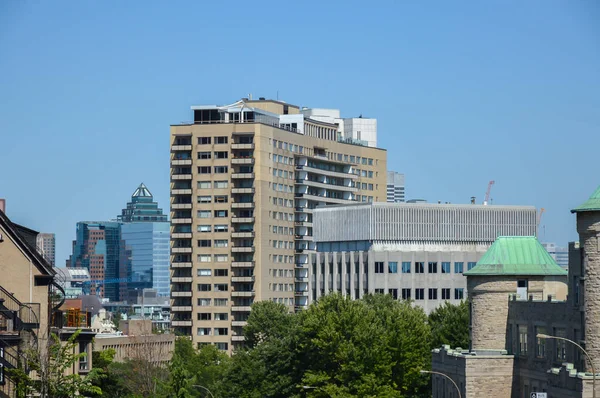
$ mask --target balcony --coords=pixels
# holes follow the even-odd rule
[[[172,298],[179,297],[192,297],[192,292],[191,290],[189,291],[171,291],[171,296]]]
[[[295,210],[296,212],[309,213],[313,213],[313,209],[306,207],[296,207]]]
[[[171,180],[192,180],[192,174],[174,174],[172,175],[171,176]]]
[[[309,293],[309,291],[295,291],[295,296],[308,297]]]
[[[231,309],[232,312],[250,312],[251,310],[251,306],[232,306]]]
[[[191,144],[189,145],[172,145],[171,147],[171,151],[190,151],[192,150],[192,146]]]
[[[234,253],[251,253],[255,251],[255,248],[252,246],[248,247],[244,246],[240,246],[236,247],[235,246],[230,250]]]
[[[191,239],[192,237],[192,233],[190,232],[183,233],[181,232],[176,232],[178,233],[173,233],[171,234],[171,238],[176,239]]]
[[[171,249],[171,253],[175,253],[179,254],[184,253],[192,253],[192,247],[172,247]]]
[[[192,306],[172,306],[171,308],[171,312],[192,312]]]
[[[232,217],[231,220],[232,223],[253,223],[254,221],[254,217]]]
[[[254,208],[255,206],[253,202],[243,203],[237,203],[235,202],[231,204],[232,209],[233,208],[246,208],[244,209],[250,208]]]
[[[254,232],[232,232],[231,237],[234,238],[253,238],[254,236]]]
[[[171,159],[171,165],[174,166],[191,166],[192,164],[192,159]]]
[[[235,336],[231,336],[231,340],[235,342],[241,342],[245,341],[245,337],[242,335],[233,335]]]
[[[190,209],[192,208],[192,204],[190,203],[175,203],[170,205],[172,210],[186,209]]]
[[[172,219],[171,222],[173,224],[192,224],[192,219],[190,218],[174,218],[176,219]]]
[[[249,165],[254,164],[255,161],[254,158],[235,158],[235,157],[231,159],[231,164],[238,164]]]
[[[312,242],[313,240],[314,242],[314,237],[309,235],[295,235],[295,240],[308,241]]]
[[[302,226],[309,227],[313,225],[313,223],[308,221],[295,221],[294,224],[296,226]]]
[[[171,268],[190,268],[192,267],[192,263],[190,262],[172,262],[171,264]]]
[[[251,187],[249,188],[232,188],[231,192],[233,193],[231,194],[253,194],[255,191],[255,189]]]
[[[301,198],[314,201],[341,204],[350,203],[354,202],[349,199],[333,198],[324,196],[320,196],[311,194],[303,193],[296,193],[295,196],[297,198]]]
[[[231,176],[232,179],[253,179],[255,175],[254,173],[233,173]]]
[[[232,297],[253,297],[255,296],[255,292],[253,291],[232,291],[231,294]]]
[[[192,194],[192,190],[191,188],[189,189],[172,189],[171,191],[171,195],[190,195]]]
[[[171,322],[171,326],[175,327],[180,326],[184,326],[191,327],[192,325],[192,321],[190,320],[172,320]]]
[[[356,179],[358,178],[358,176],[353,174],[333,171],[316,168],[308,166],[296,166],[296,170],[301,170],[314,173],[317,174],[343,178]]]
[[[232,282],[253,282],[255,281],[255,277],[253,276],[233,276],[231,279]]]
[[[309,279],[306,275],[305,277],[301,276],[296,276],[295,279],[295,281],[301,283],[305,283],[309,281]]]
[[[255,147],[256,146],[252,143],[235,143],[231,144],[231,149],[248,149],[253,150]]]
[[[193,282],[193,278],[191,276],[189,277],[171,277],[171,282],[174,283],[189,283]]]
[[[247,325],[247,321],[232,321],[231,325],[233,326],[231,327],[243,327]]]
[[[247,262],[233,262],[231,263],[231,267],[236,268],[245,268],[254,267],[255,264],[254,261],[249,261]]]

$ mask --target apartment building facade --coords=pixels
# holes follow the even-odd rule
[[[318,205],[337,204],[355,201],[384,201],[386,193],[386,151],[358,144],[343,137],[338,124],[313,119],[301,112],[299,107],[282,102],[261,99],[240,101],[226,106],[192,106],[195,121],[171,126],[171,271],[172,325],[176,332],[192,337],[196,344],[215,344],[220,349],[230,351],[233,344],[243,341],[242,328],[246,323],[251,304],[256,301],[271,300],[287,305],[292,310],[308,306],[308,255],[317,249],[312,235],[313,211]]]
[[[375,203],[321,207],[314,210],[314,237],[318,250],[309,255],[310,302],[335,291],[357,300],[367,294],[391,294],[395,299],[412,300],[428,313],[447,301],[455,304],[468,297],[466,278],[463,273],[473,268],[498,236],[506,235],[521,236],[536,236],[536,208],[529,206],[501,206],[434,204]]]

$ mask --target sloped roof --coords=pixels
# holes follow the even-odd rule
[[[600,185],[592,194],[588,200],[581,205],[570,211],[573,213],[591,211],[600,211]]]
[[[151,193],[145,185],[144,183],[141,183],[132,195],[132,199],[134,197],[148,197],[152,198],[153,195]]]
[[[502,237],[498,237],[474,268],[463,273],[468,276],[483,275],[533,275],[554,276],[567,275],[567,271],[561,268],[534,236],[525,237],[515,236],[506,236]]]

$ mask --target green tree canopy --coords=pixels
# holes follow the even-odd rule
[[[431,348],[438,348],[445,344],[447,344],[454,348],[469,348],[469,309],[467,301],[462,301],[457,306],[446,302],[429,314],[429,323],[432,331]]]

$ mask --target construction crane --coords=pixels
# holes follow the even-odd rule
[[[538,235],[539,237],[539,228],[541,221],[542,216],[545,211],[545,209],[543,208],[541,208],[538,214],[537,219],[537,225]]]
[[[495,182],[494,180],[490,180],[488,184],[488,185],[485,197],[483,204],[487,206],[490,199],[490,195],[492,186],[496,183]]]

